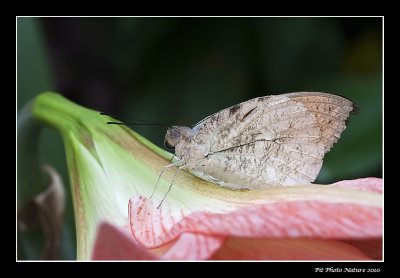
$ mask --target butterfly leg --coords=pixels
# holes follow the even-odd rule
[[[181,166],[180,166],[175,173],[175,174],[171,183],[170,184],[169,188],[168,189],[160,203],[157,207],[158,210],[161,206],[166,197],[171,190],[172,188],[172,186],[175,181],[178,174],[185,166],[185,165]]]
[[[165,166],[158,177],[156,184],[153,191],[149,197],[150,200],[154,194],[155,193],[161,177],[162,175],[167,169],[180,164],[184,161],[183,160],[184,159],[179,160],[169,165]]]
[[[174,153],[169,161],[172,162],[173,161],[175,157],[175,153]]]

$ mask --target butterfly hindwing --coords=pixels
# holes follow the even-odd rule
[[[213,177],[228,183],[234,183],[259,187],[264,187],[274,185],[288,185],[309,183],[315,180],[321,168],[323,156],[339,138],[341,133],[346,128],[346,121],[349,115],[354,109],[353,103],[345,98],[330,94],[301,92],[281,95],[256,98],[233,106],[214,114],[200,122],[193,128],[199,130],[193,140],[208,142],[209,148],[208,163],[199,169]]]

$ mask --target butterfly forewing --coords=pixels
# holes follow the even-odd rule
[[[323,156],[339,138],[341,133],[346,127],[346,120],[354,108],[353,103],[345,98],[330,94],[301,92],[281,95],[256,98],[233,106],[214,114],[200,122],[193,128],[199,131],[192,140],[191,144],[207,144],[209,151],[206,163],[192,163],[194,170],[201,171],[228,186],[254,188],[283,185],[305,184],[314,181],[318,174],[322,165]]]

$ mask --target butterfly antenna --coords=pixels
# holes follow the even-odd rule
[[[123,125],[130,126],[128,125],[137,126],[141,126],[139,125],[147,126],[151,125],[158,126],[165,126],[161,124],[151,123],[129,123],[117,122],[113,122],[109,121],[108,123],[107,121],[107,124],[112,125]]]
[[[133,118],[124,117],[123,115],[122,119],[123,118],[125,118],[129,121],[138,121],[136,122],[129,123],[119,122],[114,122],[110,121],[106,123],[108,124],[125,125],[152,125],[168,127],[167,125],[160,123],[148,120],[145,120]],[[112,114],[101,112],[100,111],[100,115],[111,116],[109,117],[117,118],[122,118],[119,116]]]

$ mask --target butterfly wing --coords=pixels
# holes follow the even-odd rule
[[[197,170],[204,172],[228,186],[235,187],[262,187],[278,185],[306,184],[315,180],[321,168],[324,155],[340,137],[341,133],[346,127],[346,121],[350,113],[355,111],[355,106],[351,101],[342,97],[330,94],[309,92],[301,92],[281,95],[256,98],[225,109],[203,120],[193,128],[199,131],[192,140],[209,144],[209,152],[207,163],[200,165]]]

